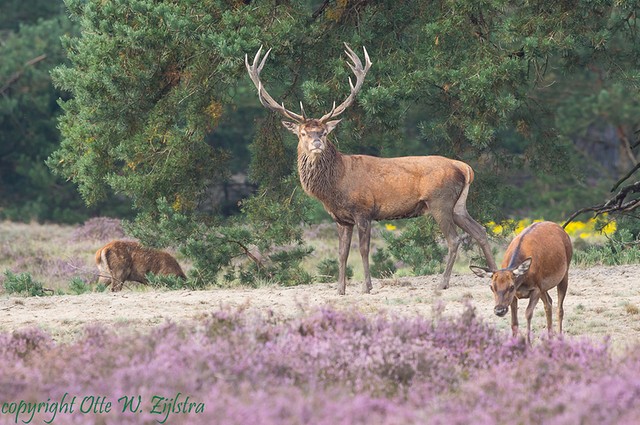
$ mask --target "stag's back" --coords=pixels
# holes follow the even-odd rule
[[[306,192],[320,200],[331,214],[341,221],[352,222],[356,216],[377,220],[416,217],[421,215],[434,206],[437,211],[451,211],[464,189],[473,181],[473,170],[465,163],[438,156],[420,156],[389,158],[382,158],[365,155],[343,155],[333,148],[326,151],[323,156],[314,162],[299,159],[299,171],[302,185]]]

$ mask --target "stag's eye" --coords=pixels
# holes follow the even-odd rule
[[[515,289],[515,285],[512,285],[508,288],[509,292],[513,292]]]
[[[300,131],[300,135],[302,136],[306,136],[307,135],[306,131]]]

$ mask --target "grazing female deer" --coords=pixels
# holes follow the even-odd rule
[[[459,243],[456,226],[470,234],[481,247],[489,266],[495,267],[485,229],[467,213],[466,200],[474,174],[470,166],[462,162],[438,156],[422,156],[391,158],[381,158],[363,155],[344,155],[326,138],[341,120],[331,120],[343,113],[353,102],[371,65],[367,51],[363,48],[366,62],[364,67],[358,57],[345,43],[347,56],[353,63],[348,64],[356,76],[356,85],[349,79],[351,91],[346,100],[337,107],[334,103],[330,112],[318,119],[307,119],[301,104],[301,115],[292,112],[276,102],[265,90],[260,80],[260,75],[270,51],[260,60],[262,47],[256,54],[252,65],[245,55],[245,63],[250,77],[257,88],[261,104],[270,110],[278,112],[295,122],[283,121],[283,125],[298,137],[298,169],[302,186],[306,193],[318,199],[337,224],[339,237],[339,270],[338,293],[344,295],[346,283],[346,266],[354,225],[358,228],[361,255],[364,268],[363,292],[369,293],[372,287],[369,266],[370,233],[372,220],[386,220],[415,217],[430,212],[437,222],[447,241],[448,247],[448,259],[441,286],[442,290],[448,286]]]
[[[570,238],[561,226],[551,222],[537,222],[524,229],[508,246],[500,269],[469,266],[477,276],[491,278],[491,288],[494,294],[495,304],[494,313],[503,318],[511,305],[512,330],[514,338],[518,333],[517,307],[519,298],[530,298],[525,314],[527,321],[527,340],[530,344],[531,319],[538,300],[542,299],[546,314],[548,333],[552,332],[552,300],[547,291],[557,286],[558,302],[558,330],[562,334],[563,304],[568,284],[568,273],[573,251]]]

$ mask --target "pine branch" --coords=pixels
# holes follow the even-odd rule
[[[48,56],[45,54],[43,54],[26,62],[23,69],[17,71],[13,74],[11,76],[0,89],[0,95],[2,95],[14,84],[19,80],[24,73],[26,67],[31,66],[45,59]]]

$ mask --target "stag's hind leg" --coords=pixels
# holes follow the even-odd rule
[[[364,277],[363,285],[362,289],[363,293],[370,293],[372,287],[369,263],[370,240],[371,226],[371,221],[365,220],[359,220],[357,224],[359,236],[359,248],[361,255],[363,265]]]
[[[487,266],[492,269],[497,269],[497,266],[493,257],[491,249],[488,242],[487,234],[485,228],[470,216],[466,207],[466,202],[470,187],[470,183],[468,180],[461,194],[455,203],[453,210],[453,220],[457,226],[458,226],[473,238],[481,248],[487,262]]]
[[[457,204],[454,212],[453,219],[456,225],[472,237],[481,248],[487,262],[487,266],[492,269],[497,269],[488,240],[487,234],[485,228],[471,217],[468,213],[465,207],[461,207]]]
[[[433,209],[432,215],[438,224],[447,242],[448,250],[446,265],[441,284],[439,289],[444,289],[448,288],[452,270],[456,257],[460,241],[451,215],[444,213],[439,209]]]
[[[564,314],[563,305],[564,299],[566,295],[568,286],[568,270],[561,282],[557,285],[558,303],[558,326],[559,334],[562,334],[562,326]]]

